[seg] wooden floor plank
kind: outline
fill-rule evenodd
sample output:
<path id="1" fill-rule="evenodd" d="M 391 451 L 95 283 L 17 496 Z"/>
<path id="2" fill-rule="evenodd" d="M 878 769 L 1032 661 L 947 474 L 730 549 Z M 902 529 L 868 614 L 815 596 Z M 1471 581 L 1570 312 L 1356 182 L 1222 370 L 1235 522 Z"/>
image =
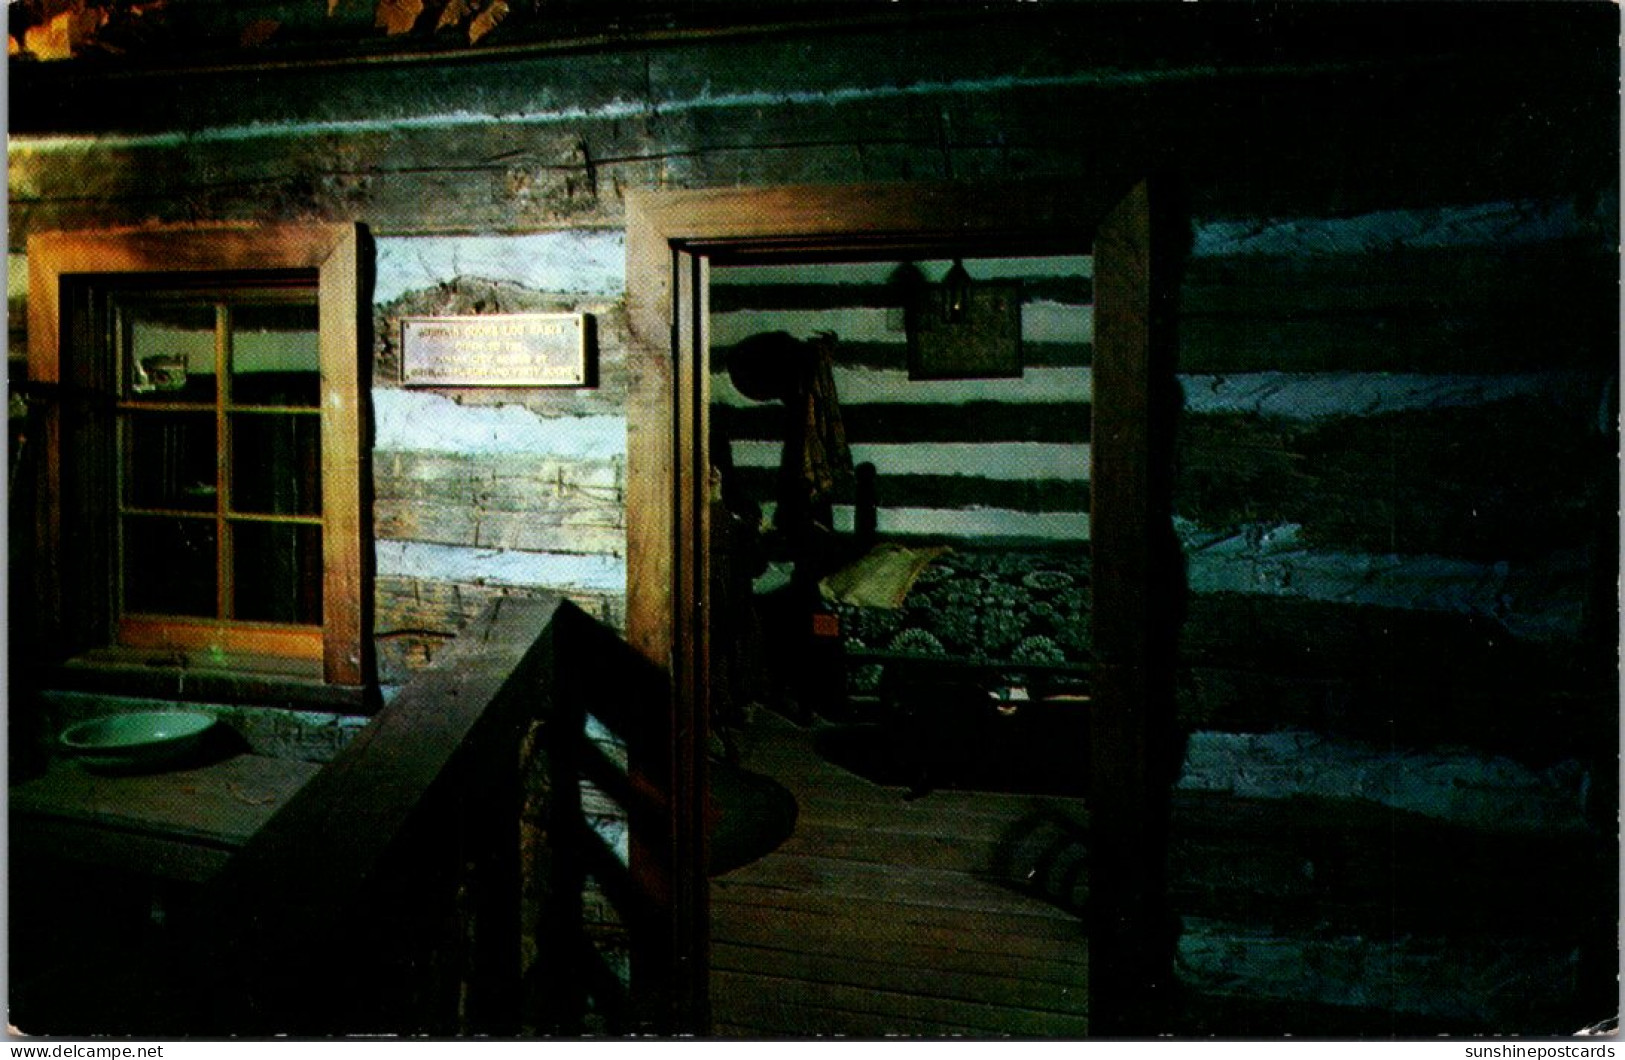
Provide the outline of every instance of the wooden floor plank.
<path id="1" fill-rule="evenodd" d="M 1079 968 L 1074 983 L 1041 982 L 1017 976 L 1002 976 L 957 968 L 947 969 L 926 962 L 908 963 L 901 954 L 866 949 L 861 955 L 810 953 L 799 947 L 796 951 L 741 946 L 713 940 L 711 955 L 714 969 L 754 974 L 769 960 L 782 976 L 809 983 L 843 984 L 916 996 L 1076 1015 L 1086 1015 L 1086 973 Z"/>
<path id="2" fill-rule="evenodd" d="M 753 995 L 729 1000 L 727 1021 L 717 1020 L 714 1025 L 719 1036 L 771 1039 L 792 1038 L 845 1038 L 868 1039 L 918 1038 L 982 1038 L 989 1032 L 974 1028 L 910 1018 L 894 1014 L 855 1013 L 807 1003 L 804 999 L 787 999 Z"/>
<path id="3" fill-rule="evenodd" d="M 998 842 L 1020 824 L 1038 817 L 1062 816 L 1075 822 L 1080 829 L 1087 827 L 1087 815 L 1081 800 L 1053 796 L 937 789 L 913 799 L 906 788 L 877 785 L 820 758 L 813 749 L 814 732 L 798 728 L 777 715 L 766 715 L 759 723 L 766 733 L 745 749 L 744 765 L 773 777 L 795 794 L 799 805 L 798 833 L 828 828 L 966 842 Z"/>
<path id="4" fill-rule="evenodd" d="M 993 860 L 987 839 L 959 836 L 946 837 L 929 834 L 914 835 L 830 824 L 820 824 L 797 828 L 796 832 L 780 849 L 788 854 L 819 857 L 842 857 L 853 861 L 885 865 L 900 861 L 923 868 L 983 874 L 990 872 Z"/>
<path id="5" fill-rule="evenodd" d="M 823 1009 L 846 1014 L 855 1023 L 861 1016 L 882 1017 L 881 1022 L 869 1024 L 883 1030 L 888 1021 L 901 1027 L 903 1021 L 912 1021 L 916 1028 L 934 1027 L 1002 1035 L 1058 1037 L 1083 1036 L 1087 1029 L 1086 1017 L 972 1001 L 962 1001 L 852 985 L 807 982 L 790 977 L 747 975 L 721 970 L 712 972 L 713 989 L 726 999 L 736 989 L 756 998 L 770 998 L 783 1011 Z"/>
<path id="6" fill-rule="evenodd" d="M 814 953 L 865 954 L 879 951 L 905 953 L 904 945 L 921 947 L 919 959 L 939 968 L 1003 968 L 1038 979 L 1071 981 L 1087 961 L 1087 942 L 1082 932 L 1048 935 L 1004 931 L 995 921 L 939 918 L 923 923 L 892 916 L 862 917 L 827 906 L 818 910 L 776 908 L 765 906 L 726 905 L 717 907 L 714 937 L 756 946 Z"/>
<path id="7" fill-rule="evenodd" d="M 832 798 L 843 796 L 880 803 L 902 802 L 905 806 L 942 806 L 965 812 L 1003 815 L 1035 804 L 1071 804 L 1081 806 L 1081 800 L 1060 796 L 936 787 L 914 798 L 909 788 L 899 785 L 881 785 L 859 776 L 821 757 L 816 749 L 818 729 L 803 729 L 776 715 L 767 712 L 760 716 L 742 749 L 744 761 L 753 768 L 769 771 L 786 786 L 813 785 Z"/>
<path id="8" fill-rule="evenodd" d="M 884 833 L 939 837 L 956 837 L 968 840 L 997 841 L 1019 823 L 1037 817 L 1049 817 L 1061 811 L 1044 800 L 1027 796 L 995 806 L 946 796 L 963 796 L 971 793 L 933 793 L 916 800 L 894 799 L 889 803 L 870 798 L 840 795 L 809 785 L 786 785 L 803 801 L 805 822 L 811 827 L 862 828 Z M 1075 814 L 1079 828 L 1087 828 L 1085 815 Z"/>
<path id="9" fill-rule="evenodd" d="M 997 949 L 967 946 L 963 933 L 935 932 L 915 926 L 886 921 L 870 926 L 821 924 L 813 917 L 802 918 L 791 937 L 775 917 L 757 918 L 746 914 L 761 911 L 732 907 L 713 921 L 713 941 L 718 943 L 769 949 L 792 944 L 796 952 L 810 954 L 849 955 L 856 951 L 913 966 L 1005 976 L 1021 976 L 1037 982 L 1068 984 L 1080 982 L 1087 973 L 1087 947 L 1078 941 L 1059 941 L 1003 936 Z"/>
<path id="10" fill-rule="evenodd" d="M 923 869 L 905 864 L 886 865 L 834 857 L 810 856 L 783 851 L 729 874 L 728 883 L 751 884 L 799 893 L 839 896 L 861 901 L 897 905 L 921 905 L 1013 916 L 1075 921 L 1076 915 L 964 872 Z"/>
<path id="11" fill-rule="evenodd" d="M 711 881 L 714 908 L 757 908 L 763 917 L 779 917 L 789 926 L 815 917 L 850 928 L 885 920 L 913 929 L 932 929 L 946 936 L 957 935 L 962 946 L 983 949 L 1006 938 L 1023 938 L 1052 942 L 1059 946 L 1086 946 L 1086 930 L 1083 922 L 1050 916 L 1047 908 L 1029 916 L 904 903 L 867 906 L 849 896 L 835 895 L 798 894 L 758 885 Z"/>
<path id="12" fill-rule="evenodd" d="M 873 784 L 818 757 L 811 732 L 769 715 L 744 740 L 744 767 L 771 776 L 791 790 L 799 805 L 795 834 L 770 855 L 712 881 L 712 1010 L 717 1032 L 749 1037 L 940 1035 L 1078 1037 L 1086 1033 L 1087 939 L 1077 913 L 1028 893 L 1007 848 L 1041 821 L 1081 831 L 1085 819 L 1077 801 L 961 791 L 936 791 L 911 800 L 904 789 Z"/>

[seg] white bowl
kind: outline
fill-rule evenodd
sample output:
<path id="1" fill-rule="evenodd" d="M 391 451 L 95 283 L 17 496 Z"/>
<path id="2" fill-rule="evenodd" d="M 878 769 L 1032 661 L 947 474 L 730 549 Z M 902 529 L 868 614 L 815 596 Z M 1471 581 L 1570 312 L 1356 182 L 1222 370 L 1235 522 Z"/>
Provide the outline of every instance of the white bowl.
<path id="1" fill-rule="evenodd" d="M 75 723 L 62 732 L 59 739 L 63 747 L 89 765 L 113 768 L 149 767 L 174 762 L 186 756 L 200 744 L 204 735 L 217 721 L 213 715 L 195 711 L 175 710 L 110 714 Z"/>

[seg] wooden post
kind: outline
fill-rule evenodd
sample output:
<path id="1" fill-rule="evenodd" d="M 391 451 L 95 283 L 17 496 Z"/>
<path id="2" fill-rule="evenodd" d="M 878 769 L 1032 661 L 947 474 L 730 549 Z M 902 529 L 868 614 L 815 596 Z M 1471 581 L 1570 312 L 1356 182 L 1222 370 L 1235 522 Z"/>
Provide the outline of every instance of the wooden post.
<path id="1" fill-rule="evenodd" d="M 674 256 L 677 295 L 674 307 L 674 354 L 678 358 L 674 447 L 677 454 L 674 505 L 678 515 L 678 551 L 679 600 L 673 614 L 679 648 L 674 656 L 675 707 L 671 733 L 670 809 L 673 868 L 671 1028 L 681 1033 L 706 1033 L 709 1028 L 708 999 L 709 887 L 706 872 L 706 749 L 709 735 L 710 671 L 709 621 L 710 563 L 708 421 L 709 417 L 708 274 L 706 258 L 679 250 Z"/>
<path id="2" fill-rule="evenodd" d="M 704 871 L 704 755 L 708 723 L 707 564 L 709 464 L 705 434 L 708 422 L 709 374 L 706 353 L 706 261 L 677 247 L 659 216 L 649 216 L 634 198 L 628 235 L 629 309 L 634 346 L 628 421 L 628 641 L 671 679 L 664 713 L 641 719 L 630 734 L 631 769 L 653 798 L 635 808 L 631 824 L 631 868 L 635 888 L 656 906 L 646 929 L 634 932 L 632 962 L 634 1004 L 638 1021 L 651 1031 L 699 1033 L 706 1029 L 708 886 Z"/>
<path id="3" fill-rule="evenodd" d="M 1173 368 L 1161 350 L 1153 299 L 1156 269 L 1148 188 L 1141 183 L 1106 216 L 1095 238 L 1095 331 L 1092 519 L 1096 685 L 1090 730 L 1091 772 L 1090 1033 L 1102 1036 L 1145 1035 L 1165 1031 L 1165 1000 L 1171 981 L 1174 932 L 1165 901 L 1169 791 L 1176 772 L 1172 689 L 1167 648 L 1173 634 L 1165 574 L 1178 560 L 1163 547 L 1171 540 L 1166 500 L 1157 495 L 1167 482 L 1158 465 L 1168 441 L 1164 398 Z"/>

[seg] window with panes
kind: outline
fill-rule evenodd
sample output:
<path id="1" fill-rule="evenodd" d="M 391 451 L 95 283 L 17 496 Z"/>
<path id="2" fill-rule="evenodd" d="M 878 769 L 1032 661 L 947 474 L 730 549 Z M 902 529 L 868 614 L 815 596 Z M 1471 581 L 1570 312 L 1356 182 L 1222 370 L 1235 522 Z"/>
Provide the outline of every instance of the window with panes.
<path id="1" fill-rule="evenodd" d="M 122 293 L 113 299 L 119 368 L 117 561 L 122 641 L 135 644 L 172 637 L 175 618 L 320 627 L 322 616 L 321 370 L 314 286 Z"/>
<path id="2" fill-rule="evenodd" d="M 30 240 L 30 383 L 49 398 L 44 441 L 51 451 L 40 530 L 41 596 L 57 642 L 68 655 L 163 666 L 275 671 L 346 685 L 363 684 L 361 521 L 361 364 L 356 230 L 343 225 L 306 228 L 61 233 Z"/>

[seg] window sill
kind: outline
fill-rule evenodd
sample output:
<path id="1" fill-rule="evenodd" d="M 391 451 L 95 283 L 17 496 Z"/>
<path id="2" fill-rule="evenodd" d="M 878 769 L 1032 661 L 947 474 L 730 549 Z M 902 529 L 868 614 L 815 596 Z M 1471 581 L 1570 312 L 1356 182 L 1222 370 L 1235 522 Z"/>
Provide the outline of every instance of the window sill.
<path id="1" fill-rule="evenodd" d="M 171 653 L 123 647 L 93 649 L 49 669 L 40 676 L 45 687 L 63 690 L 194 701 L 323 710 L 341 713 L 373 713 L 378 705 L 376 690 L 363 686 L 334 685 L 323 682 L 321 661 L 249 656 L 228 656 L 203 665 L 193 660 L 180 661 Z"/>

